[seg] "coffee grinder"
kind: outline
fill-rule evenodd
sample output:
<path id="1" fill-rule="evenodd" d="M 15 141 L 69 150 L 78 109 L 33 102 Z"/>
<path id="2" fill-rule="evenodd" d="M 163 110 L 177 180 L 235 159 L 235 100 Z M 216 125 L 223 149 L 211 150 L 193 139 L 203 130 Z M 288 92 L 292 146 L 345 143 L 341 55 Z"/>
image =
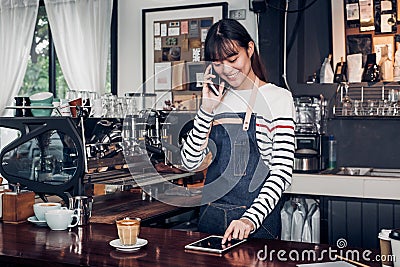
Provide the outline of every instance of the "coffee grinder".
<path id="1" fill-rule="evenodd" d="M 322 128 L 322 124 L 324 120 L 326 103 L 322 96 L 302 96 L 294 98 L 294 102 L 296 111 L 295 146 L 294 172 L 314 173 L 326 168 L 326 158 L 323 152 L 323 143 L 324 136 Z"/>

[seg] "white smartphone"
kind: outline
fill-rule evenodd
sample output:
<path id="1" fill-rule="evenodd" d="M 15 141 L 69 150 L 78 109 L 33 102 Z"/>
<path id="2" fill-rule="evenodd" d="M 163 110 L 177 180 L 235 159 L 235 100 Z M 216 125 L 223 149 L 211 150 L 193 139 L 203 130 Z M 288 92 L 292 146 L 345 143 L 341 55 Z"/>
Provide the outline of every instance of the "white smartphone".
<path id="1" fill-rule="evenodd" d="M 231 241 L 227 241 L 225 244 L 221 244 L 223 237 L 221 236 L 212 235 L 194 242 L 185 246 L 185 249 L 188 249 L 201 251 L 215 253 L 221 254 L 232 248 L 237 246 L 242 243 L 246 241 L 246 239 L 241 240 L 237 239 L 232 239 Z"/>

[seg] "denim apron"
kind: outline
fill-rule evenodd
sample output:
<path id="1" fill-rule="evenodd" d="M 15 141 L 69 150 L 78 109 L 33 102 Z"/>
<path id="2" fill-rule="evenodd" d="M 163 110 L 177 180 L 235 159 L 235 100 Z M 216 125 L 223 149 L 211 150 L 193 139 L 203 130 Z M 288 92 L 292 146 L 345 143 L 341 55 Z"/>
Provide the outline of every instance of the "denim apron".
<path id="1" fill-rule="evenodd" d="M 250 207 L 254 200 L 258 195 L 265 181 L 269 175 L 269 168 L 263 161 L 257 146 L 256 133 L 256 117 L 252 113 L 247 131 L 243 130 L 243 121 L 246 115 L 245 113 L 225 113 L 220 115 L 215 115 L 214 121 L 224 121 L 230 123 L 225 123 L 213 124 L 209 137 L 209 141 L 208 145 L 213 155 L 213 161 L 208 168 L 202 198 L 202 204 L 207 203 L 200 208 L 200 214 L 198 226 L 199 231 L 214 234 L 223 235 L 232 220 L 240 219 L 244 212 Z M 279 201 L 275 208 L 262 223 L 262 226 L 253 233 L 249 238 L 263 238 L 274 239 L 279 238 L 281 230 L 280 209 L 282 201 Z"/>

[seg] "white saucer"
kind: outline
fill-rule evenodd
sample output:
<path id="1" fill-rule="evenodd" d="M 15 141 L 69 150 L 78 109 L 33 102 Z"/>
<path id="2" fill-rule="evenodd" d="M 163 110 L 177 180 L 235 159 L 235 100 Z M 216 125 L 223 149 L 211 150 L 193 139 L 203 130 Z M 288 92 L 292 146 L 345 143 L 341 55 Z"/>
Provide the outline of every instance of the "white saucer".
<path id="1" fill-rule="evenodd" d="M 39 226 L 47 226 L 47 222 L 45 220 L 41 221 L 43 220 L 38 220 L 36 216 L 32 216 L 27 219 L 30 222 L 35 224 Z"/>
<path id="2" fill-rule="evenodd" d="M 137 238 L 137 241 L 135 245 L 122 245 L 120 241 L 120 239 L 116 239 L 109 242 L 110 245 L 120 251 L 126 252 L 130 252 L 138 250 L 142 247 L 146 245 L 149 242 L 145 239 L 139 238 Z"/>

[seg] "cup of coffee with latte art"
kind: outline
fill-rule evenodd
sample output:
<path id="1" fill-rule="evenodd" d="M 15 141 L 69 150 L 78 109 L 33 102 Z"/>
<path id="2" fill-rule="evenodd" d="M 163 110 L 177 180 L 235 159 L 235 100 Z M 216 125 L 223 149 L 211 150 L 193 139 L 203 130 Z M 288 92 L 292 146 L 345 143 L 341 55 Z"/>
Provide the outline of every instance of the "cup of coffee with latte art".
<path id="1" fill-rule="evenodd" d="M 138 235 L 139 237 L 141 219 L 139 218 L 124 218 L 119 220 L 118 221 L 117 219 L 116 224 L 120 241 L 121 244 L 127 246 L 135 245 L 137 241 Z"/>

